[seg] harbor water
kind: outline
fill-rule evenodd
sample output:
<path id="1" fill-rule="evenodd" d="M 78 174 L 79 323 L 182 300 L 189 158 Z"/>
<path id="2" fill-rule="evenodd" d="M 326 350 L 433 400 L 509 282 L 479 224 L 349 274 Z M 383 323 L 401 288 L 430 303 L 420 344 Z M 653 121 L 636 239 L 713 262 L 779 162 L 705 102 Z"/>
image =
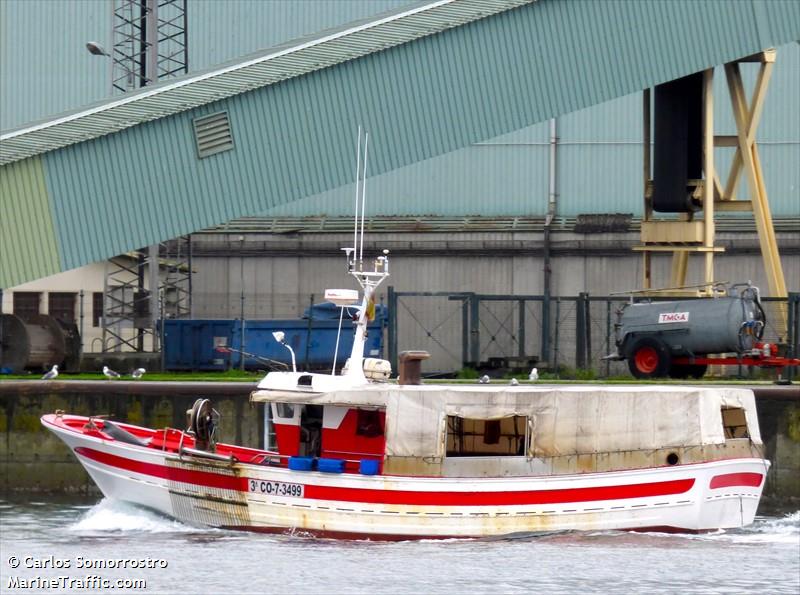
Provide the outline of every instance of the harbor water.
<path id="1" fill-rule="evenodd" d="M 190 527 L 139 508 L 109 500 L 23 501 L 0 500 L 0 593 L 44 592 L 193 593 L 534 593 L 740 593 L 800 593 L 800 511 L 775 512 L 759 516 L 751 527 L 696 535 L 612 532 L 536 534 L 496 539 L 392 542 L 338 541 L 295 535 L 268 535 Z"/>

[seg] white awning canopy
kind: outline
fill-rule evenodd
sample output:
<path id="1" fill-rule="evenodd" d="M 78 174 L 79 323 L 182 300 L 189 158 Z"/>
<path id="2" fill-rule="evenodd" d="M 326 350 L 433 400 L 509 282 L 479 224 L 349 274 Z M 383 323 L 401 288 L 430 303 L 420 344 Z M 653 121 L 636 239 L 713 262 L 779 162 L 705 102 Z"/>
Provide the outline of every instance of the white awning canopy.
<path id="1" fill-rule="evenodd" d="M 442 385 L 402 386 L 391 384 L 374 384 L 359 388 L 322 393 L 259 390 L 250 397 L 255 402 L 277 402 L 386 408 L 386 455 L 410 457 L 443 456 L 441 434 L 447 416 L 481 419 L 495 419 L 517 415 L 528 417 L 533 423 L 533 450 L 541 456 L 559 456 L 577 454 L 720 444 L 726 441 L 721 414 L 722 408 L 740 408 L 744 410 L 752 442 L 761 444 L 753 392 L 747 389 L 719 387 L 645 386 L 553 386 Z"/>

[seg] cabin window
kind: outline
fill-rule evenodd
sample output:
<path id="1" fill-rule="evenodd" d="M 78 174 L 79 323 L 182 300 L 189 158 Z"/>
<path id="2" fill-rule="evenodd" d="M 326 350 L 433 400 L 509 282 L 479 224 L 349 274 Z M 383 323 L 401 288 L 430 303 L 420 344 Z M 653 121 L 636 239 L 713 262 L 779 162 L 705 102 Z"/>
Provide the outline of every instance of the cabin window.
<path id="1" fill-rule="evenodd" d="M 725 438 L 727 439 L 750 438 L 745 412 L 744 408 L 727 408 L 723 407 L 721 410 L 722 422 Z"/>
<path id="2" fill-rule="evenodd" d="M 276 416 L 283 419 L 292 419 L 294 416 L 294 405 L 285 403 L 276 403 Z"/>
<path id="3" fill-rule="evenodd" d="M 528 419 L 524 416 L 512 416 L 489 420 L 465 418 L 457 416 L 448 416 L 447 421 L 446 452 L 447 457 L 502 456 L 523 456 L 527 453 L 530 437 L 528 430 Z"/>
<path id="4" fill-rule="evenodd" d="M 379 411 L 375 410 L 362 410 L 358 409 L 357 415 L 356 435 L 372 438 L 380 436 L 383 436 L 384 432 L 381 421 L 381 415 Z"/>

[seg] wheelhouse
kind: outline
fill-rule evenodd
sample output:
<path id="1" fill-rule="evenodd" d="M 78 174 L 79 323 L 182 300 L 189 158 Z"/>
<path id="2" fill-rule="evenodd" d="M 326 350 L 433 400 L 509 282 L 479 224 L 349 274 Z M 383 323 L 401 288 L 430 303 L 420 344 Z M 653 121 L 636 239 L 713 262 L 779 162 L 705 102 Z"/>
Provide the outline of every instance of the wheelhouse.
<path id="1" fill-rule="evenodd" d="M 265 405 L 265 446 L 268 450 L 277 452 L 281 459 L 292 457 L 302 457 L 314 459 L 328 459 L 342 461 L 344 472 L 360 472 L 364 467 L 380 470 L 385 453 L 385 431 L 386 415 L 385 410 L 374 408 L 362 408 L 328 404 L 323 405 L 279 402 Z M 377 461 L 374 465 L 364 465 L 362 461 Z"/>

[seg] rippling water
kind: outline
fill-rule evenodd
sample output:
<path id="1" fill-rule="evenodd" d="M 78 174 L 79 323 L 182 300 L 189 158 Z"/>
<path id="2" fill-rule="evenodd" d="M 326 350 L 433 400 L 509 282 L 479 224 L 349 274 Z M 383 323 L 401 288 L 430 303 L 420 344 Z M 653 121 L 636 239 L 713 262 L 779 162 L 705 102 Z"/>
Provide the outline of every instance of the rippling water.
<path id="1" fill-rule="evenodd" d="M 118 589 L 117 592 L 166 593 L 442 593 L 446 592 L 505 593 L 524 592 L 561 593 L 592 592 L 615 593 L 800 593 L 800 511 L 789 514 L 759 517 L 749 528 L 698 535 L 635 534 L 622 532 L 552 533 L 507 539 L 398 542 L 344 542 L 295 536 L 276 536 L 194 528 L 129 505 L 105 500 L 96 504 L 52 501 L 19 503 L 0 500 L 0 592 L 108 592 L 111 588 L 97 588 L 94 576 L 108 580 L 145 579 L 146 589 Z M 157 567 L 141 569 L 76 568 L 83 560 L 152 559 Z M 63 581 L 57 589 L 26 589 L 13 580 L 38 580 L 36 576 Z M 69 561 L 70 568 L 29 568 L 25 566 L 58 564 L 58 560 Z M 65 586 L 69 580 L 84 580 L 88 591 Z M 10 559 L 16 558 L 20 567 L 12 569 Z"/>

